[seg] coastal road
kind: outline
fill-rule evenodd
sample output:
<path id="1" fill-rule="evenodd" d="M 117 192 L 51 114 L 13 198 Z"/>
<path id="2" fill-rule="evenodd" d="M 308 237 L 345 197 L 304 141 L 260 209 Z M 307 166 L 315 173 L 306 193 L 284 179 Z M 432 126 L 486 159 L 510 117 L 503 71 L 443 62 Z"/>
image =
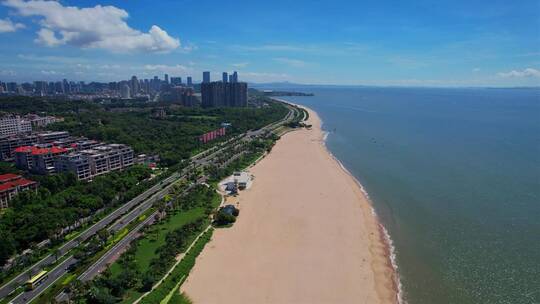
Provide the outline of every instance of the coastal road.
<path id="1" fill-rule="evenodd" d="M 165 179 L 160 183 L 154 186 L 112 212 L 80 234 L 76 237 L 62 245 L 58 250 L 58 259 L 75 247 L 95 234 L 100 230 L 110 224 L 115 220 L 145 200 L 159 190 L 163 185 L 167 185 L 178 179 L 181 175 L 179 173 L 175 173 Z M 43 268 L 56 262 L 56 257 L 52 254 L 50 254 L 24 271 L 7 283 L 0 287 L 0 298 L 3 298 L 7 296 L 19 286 L 24 283 Z"/>
<path id="2" fill-rule="evenodd" d="M 155 216 L 158 212 L 156 211 L 150 215 L 142 222 L 133 229 L 122 239 L 116 244 L 99 259 L 92 265 L 82 274 L 77 278 L 83 282 L 91 280 L 101 272 L 101 271 L 106 265 L 111 263 L 122 254 L 125 249 L 134 239 L 136 239 L 140 231 L 144 226 L 153 224 Z"/>
<path id="3" fill-rule="evenodd" d="M 34 289 L 30 291 L 26 291 L 22 293 L 10 301 L 9 303 L 16 304 L 22 304 L 29 303 L 39 296 L 42 292 L 64 275 L 69 267 L 78 261 L 72 256 L 69 257 L 50 271 L 48 273 L 48 277 L 43 283 L 39 285 Z"/>

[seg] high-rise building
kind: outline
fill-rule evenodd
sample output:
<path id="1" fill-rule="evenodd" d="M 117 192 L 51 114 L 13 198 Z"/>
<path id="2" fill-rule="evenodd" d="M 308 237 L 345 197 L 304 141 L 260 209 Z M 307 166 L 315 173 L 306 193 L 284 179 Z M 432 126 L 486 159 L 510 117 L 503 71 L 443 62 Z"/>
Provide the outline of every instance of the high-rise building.
<path id="1" fill-rule="evenodd" d="M 132 76 L 130 83 L 130 95 L 131 95 L 135 96 L 140 90 L 139 86 L 139 82 L 136 76 Z M 127 98 L 129 98 L 128 96 Z"/>
<path id="2" fill-rule="evenodd" d="M 59 81 L 55 83 L 55 92 L 59 94 L 64 94 L 65 92 L 65 90 L 64 83 Z"/>
<path id="3" fill-rule="evenodd" d="M 153 91 L 158 92 L 161 88 L 161 82 L 158 76 L 154 76 L 153 80 L 152 81 L 151 86 Z"/>
<path id="4" fill-rule="evenodd" d="M 68 79 L 63 79 L 63 85 L 64 93 L 66 94 L 70 94 L 72 92 L 70 84 L 67 80 Z"/>
<path id="5" fill-rule="evenodd" d="M 35 93 L 41 95 L 46 95 L 46 94 L 48 90 L 48 83 L 45 81 L 35 81 L 34 83 L 35 89 Z M 31 91 L 31 88 L 29 88 L 25 90 L 29 92 Z"/>
<path id="6" fill-rule="evenodd" d="M 130 88 L 127 84 L 125 84 L 121 86 L 120 91 L 121 97 L 125 99 L 129 99 L 131 97 Z"/>
<path id="7" fill-rule="evenodd" d="M 202 106 L 205 107 L 247 107 L 247 83 L 234 81 L 230 82 L 223 82 L 210 82 L 201 84 Z M 232 76 L 233 80 L 238 77 L 233 75 Z"/>
<path id="8" fill-rule="evenodd" d="M 186 82 L 187 80 L 187 86 L 191 87 L 192 85 L 193 87 L 192 78 L 191 76 L 188 76 Z"/>
<path id="9" fill-rule="evenodd" d="M 208 71 L 204 71 L 203 74 L 203 83 L 210 83 L 211 79 L 210 78 L 210 72 Z"/>
<path id="10" fill-rule="evenodd" d="M 7 86 L 7 91 L 9 92 L 13 92 L 11 93 L 17 92 L 17 83 L 13 82 L 8 82 L 6 86 Z"/>
<path id="11" fill-rule="evenodd" d="M 171 85 L 176 86 L 181 86 L 182 84 L 182 78 L 180 77 L 171 77 L 170 79 Z"/>
<path id="12" fill-rule="evenodd" d="M 228 74 L 227 72 L 223 72 L 222 75 L 222 81 L 223 83 L 227 83 L 228 81 Z"/>
<path id="13" fill-rule="evenodd" d="M 234 71 L 233 74 L 233 81 L 231 82 L 236 82 L 234 83 L 238 82 L 238 75 L 236 71 Z"/>
<path id="14" fill-rule="evenodd" d="M 166 82 L 164 83 L 169 84 L 169 75 L 167 74 L 164 75 L 165 81 Z"/>

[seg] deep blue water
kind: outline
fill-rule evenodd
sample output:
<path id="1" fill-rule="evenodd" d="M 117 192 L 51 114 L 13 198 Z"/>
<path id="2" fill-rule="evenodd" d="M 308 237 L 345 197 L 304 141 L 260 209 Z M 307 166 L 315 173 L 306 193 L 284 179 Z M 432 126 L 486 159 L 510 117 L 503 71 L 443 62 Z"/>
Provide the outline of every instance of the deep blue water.
<path id="1" fill-rule="evenodd" d="M 315 93 L 314 97 L 285 97 L 285 99 L 308 106 L 317 111 L 323 121 L 323 128 L 330 132 L 327 142 L 329 149 L 362 183 L 371 197 L 376 210 L 394 242 L 401 279 L 407 303 L 540 303 L 540 89 L 439 89 L 393 88 L 303 88 L 296 90 Z"/>

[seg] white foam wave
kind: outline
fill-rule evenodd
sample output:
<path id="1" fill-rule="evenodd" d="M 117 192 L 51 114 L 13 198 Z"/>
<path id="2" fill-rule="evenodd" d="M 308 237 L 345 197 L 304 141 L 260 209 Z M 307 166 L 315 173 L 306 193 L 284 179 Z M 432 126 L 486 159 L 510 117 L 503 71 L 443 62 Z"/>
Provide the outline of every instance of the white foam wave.
<path id="1" fill-rule="evenodd" d="M 397 292 L 397 300 L 399 304 L 405 304 L 405 302 L 403 298 L 403 290 L 400 278 L 399 277 L 398 267 L 397 262 L 396 250 L 393 244 L 393 240 L 391 238 L 389 233 L 385 227 L 383 226 L 385 225 L 380 224 L 387 247 L 388 245 L 389 251 L 389 257 L 392 267 L 393 268 L 396 275 L 395 280 L 396 280 Z"/>
<path id="2" fill-rule="evenodd" d="M 368 192 L 364 187 L 351 173 L 343 164 L 340 160 L 336 158 L 334 154 L 327 148 L 327 151 L 332 158 L 338 163 L 342 170 L 343 170 L 354 179 L 357 184 L 358 184 L 361 191 L 368 200 L 370 202 L 372 215 L 377 218 L 383 234 L 384 241 L 386 246 L 388 246 L 390 263 L 394 271 L 395 275 L 395 283 L 397 287 L 397 303 L 400 304 L 406 304 L 406 303 L 403 297 L 403 290 L 400 278 L 398 269 L 396 253 L 396 249 L 393 244 L 393 240 L 392 240 L 388 231 L 380 221 L 379 219 Z M 328 136 L 329 132 L 324 132 L 323 143 L 324 144 Z"/>
<path id="3" fill-rule="evenodd" d="M 323 131 L 323 139 L 322 139 L 324 144 L 326 145 L 326 142 L 329 135 L 329 132 L 325 131 Z"/>

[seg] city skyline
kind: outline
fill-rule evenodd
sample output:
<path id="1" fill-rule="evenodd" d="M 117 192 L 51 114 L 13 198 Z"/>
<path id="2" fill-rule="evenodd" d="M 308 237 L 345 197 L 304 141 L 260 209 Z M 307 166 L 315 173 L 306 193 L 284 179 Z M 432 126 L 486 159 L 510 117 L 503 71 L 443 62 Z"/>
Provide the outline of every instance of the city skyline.
<path id="1" fill-rule="evenodd" d="M 192 94 L 194 83 L 191 76 L 186 76 L 183 83 L 182 78 L 172 75 L 164 74 L 163 80 L 160 76 L 155 75 L 151 78 L 138 78 L 137 75 L 133 75 L 129 78 L 106 82 L 93 81 L 89 82 L 81 81 L 75 81 L 68 79 L 61 79 L 48 81 L 42 80 L 28 80 L 21 82 L 12 81 L 4 82 L 0 80 L 0 94 L 11 95 L 45 96 L 64 95 L 72 95 L 77 96 L 81 93 L 86 94 L 90 93 L 95 94 L 95 98 L 106 97 L 98 95 L 101 93 L 116 93 L 123 98 L 130 98 L 140 94 L 154 96 L 159 92 L 165 91 L 170 93 L 173 89 L 181 89 L 178 93 L 187 92 L 183 89 L 189 89 Z M 201 83 L 207 82 L 208 83 L 213 82 L 234 83 L 238 82 L 238 71 L 233 71 L 227 79 L 228 72 L 222 72 L 223 80 L 212 80 L 211 75 L 212 71 L 204 71 Z M 109 97 L 115 97 L 110 94 Z"/>
<path id="2" fill-rule="evenodd" d="M 470 3 L 465 1 L 437 4 L 417 2 L 413 4 L 362 4 L 346 1 L 314 6 L 305 1 L 291 2 L 278 1 L 271 4 L 241 3 L 216 9 L 216 3 L 170 2 L 152 3 L 148 1 L 133 3 L 118 1 L 37 1 L 7 0 L 0 2 L 0 39 L 11 42 L 0 45 L 0 81 L 62 80 L 110 82 L 119 79 L 118 75 L 137 75 L 144 79 L 164 74 L 184 78 L 189 75 L 196 75 L 195 82 L 199 82 L 203 71 L 238 71 L 247 82 L 258 83 L 284 81 L 311 84 L 438 86 L 540 86 L 540 3 L 535 0 L 509 4 L 503 1 Z"/>

